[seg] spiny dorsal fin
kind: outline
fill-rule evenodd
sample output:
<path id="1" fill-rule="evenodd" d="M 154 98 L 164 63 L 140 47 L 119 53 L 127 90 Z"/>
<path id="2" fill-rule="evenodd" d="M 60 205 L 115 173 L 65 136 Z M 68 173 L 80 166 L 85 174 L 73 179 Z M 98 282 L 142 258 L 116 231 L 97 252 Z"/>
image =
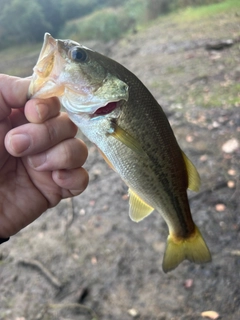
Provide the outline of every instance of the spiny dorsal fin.
<path id="1" fill-rule="evenodd" d="M 200 177 L 194 165 L 193 164 L 185 154 L 182 150 L 182 152 L 183 158 L 187 169 L 188 177 L 188 189 L 192 190 L 193 191 L 198 192 L 200 188 L 201 180 L 200 182 Z"/>
<path id="2" fill-rule="evenodd" d="M 142 220 L 150 214 L 154 209 L 143 201 L 135 192 L 130 189 L 129 190 L 129 197 L 130 195 L 129 204 L 129 215 L 130 217 L 133 221 L 138 222 Z"/>

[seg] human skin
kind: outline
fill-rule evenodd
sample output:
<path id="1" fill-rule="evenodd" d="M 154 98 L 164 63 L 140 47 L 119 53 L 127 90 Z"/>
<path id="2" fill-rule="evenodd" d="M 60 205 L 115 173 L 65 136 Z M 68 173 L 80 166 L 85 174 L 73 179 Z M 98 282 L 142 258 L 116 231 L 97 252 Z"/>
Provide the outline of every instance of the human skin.
<path id="1" fill-rule="evenodd" d="M 0 238 L 6 238 L 16 233 L 39 217 L 46 210 L 57 205 L 62 199 L 78 195 L 84 191 L 88 183 L 88 175 L 83 166 L 87 157 L 87 147 L 82 141 L 76 138 L 77 128 L 69 119 L 65 113 L 60 112 L 60 104 L 57 98 L 53 98 L 44 100 L 38 99 L 27 100 L 27 95 L 30 79 L 13 77 L 6 75 L 0 74 Z"/>

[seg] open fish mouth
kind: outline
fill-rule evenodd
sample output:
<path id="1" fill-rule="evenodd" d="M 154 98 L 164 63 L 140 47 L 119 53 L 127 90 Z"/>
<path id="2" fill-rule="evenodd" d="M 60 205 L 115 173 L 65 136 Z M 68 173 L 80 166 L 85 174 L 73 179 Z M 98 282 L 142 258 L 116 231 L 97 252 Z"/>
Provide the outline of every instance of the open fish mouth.
<path id="1" fill-rule="evenodd" d="M 96 110 L 93 115 L 99 116 L 103 116 L 108 114 L 112 112 L 114 110 L 119 106 L 118 102 L 110 102 L 105 106 L 101 107 Z"/>

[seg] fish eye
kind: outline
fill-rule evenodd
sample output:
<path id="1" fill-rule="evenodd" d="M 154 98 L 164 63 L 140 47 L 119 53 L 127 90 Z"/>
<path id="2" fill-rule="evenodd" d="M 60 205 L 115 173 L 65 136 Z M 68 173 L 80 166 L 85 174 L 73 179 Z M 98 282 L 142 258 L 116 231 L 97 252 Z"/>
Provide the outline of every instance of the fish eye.
<path id="1" fill-rule="evenodd" d="M 84 62 L 86 61 L 88 56 L 85 50 L 81 48 L 77 47 L 76 47 L 71 50 L 70 55 L 71 60 L 72 60 L 76 62 Z"/>

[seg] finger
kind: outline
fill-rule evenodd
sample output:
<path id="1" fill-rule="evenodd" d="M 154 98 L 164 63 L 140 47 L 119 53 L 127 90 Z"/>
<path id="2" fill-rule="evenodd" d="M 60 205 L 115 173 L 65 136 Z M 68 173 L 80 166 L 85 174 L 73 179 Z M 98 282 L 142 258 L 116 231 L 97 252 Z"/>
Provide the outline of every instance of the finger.
<path id="1" fill-rule="evenodd" d="M 77 168 L 79 169 L 67 170 L 61 170 L 53 171 L 52 176 L 53 179 L 56 184 L 62 188 L 62 198 L 65 198 L 78 195 L 83 192 L 86 188 L 88 184 L 89 180 L 89 177 L 87 171 L 83 168 Z"/>
<path id="2" fill-rule="evenodd" d="M 19 157 L 36 154 L 44 151 L 52 147 L 62 141 L 66 139 L 71 138 L 75 136 L 77 132 L 77 128 L 71 121 L 65 113 L 61 113 L 59 116 L 54 118 L 47 121 L 42 124 L 36 124 L 28 123 L 11 130 L 7 134 L 5 138 L 5 145 L 8 152 L 14 156 Z"/>
<path id="3" fill-rule="evenodd" d="M 60 103 L 58 99 L 59 98 L 53 97 L 55 98 L 43 99 L 32 99 L 27 102 L 25 106 L 25 115 L 28 121 L 34 123 L 41 123 L 45 122 L 45 121 L 57 116 L 60 112 Z"/>
<path id="4" fill-rule="evenodd" d="M 9 156 L 9 154 L 6 150 L 4 142 L 4 138 L 6 134 L 9 130 L 11 127 L 11 125 L 9 119 L 6 119 L 0 122 L 0 169 L 4 165 L 7 160 Z"/>
<path id="5" fill-rule="evenodd" d="M 63 141 L 55 146 L 49 149 L 44 152 L 28 157 L 28 164 L 33 168 L 38 171 L 52 171 L 60 169 L 72 169 L 81 167 L 85 162 L 87 158 L 88 152 L 87 148 L 84 142 L 76 138 L 71 138 L 73 139 L 68 139 Z"/>
<path id="6" fill-rule="evenodd" d="M 6 117 L 11 113 L 11 108 L 20 108 L 24 107 L 25 103 L 26 103 L 27 99 L 28 88 L 30 83 L 30 78 L 26 78 L 24 79 L 16 77 L 8 76 L 9 75 L 0 74 L 0 121 Z"/>

